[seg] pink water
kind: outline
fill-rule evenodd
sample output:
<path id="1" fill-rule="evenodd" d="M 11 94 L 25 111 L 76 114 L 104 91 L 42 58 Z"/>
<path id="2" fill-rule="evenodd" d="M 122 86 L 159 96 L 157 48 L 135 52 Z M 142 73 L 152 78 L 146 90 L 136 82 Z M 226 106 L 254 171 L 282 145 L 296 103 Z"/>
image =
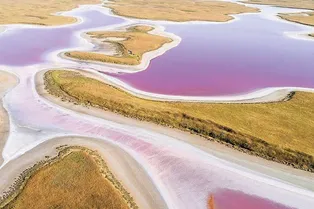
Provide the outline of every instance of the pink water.
<path id="1" fill-rule="evenodd" d="M 270 201 L 254 196 L 248 195 L 242 192 L 231 190 L 226 189 L 218 192 L 213 195 L 215 204 L 215 209 L 292 209 L 292 208 Z"/>
<path id="2" fill-rule="evenodd" d="M 294 25 L 263 19 L 256 15 L 247 15 L 241 17 L 242 19 L 231 24 L 213 25 L 196 24 L 182 25 L 165 25 L 167 32 L 171 32 L 181 37 L 182 41 L 179 46 L 169 51 L 162 56 L 155 58 L 151 63 L 147 70 L 134 74 L 124 74 L 117 77 L 134 87 L 145 91 L 164 94 L 177 95 L 224 95 L 244 93 L 258 89 L 268 87 L 282 87 L 286 86 L 305 87 L 314 87 L 314 42 L 294 39 L 283 36 L 283 31 L 298 31 L 301 29 Z"/>
<path id="3" fill-rule="evenodd" d="M 79 13 L 86 20 L 86 22 L 68 27 L 54 28 L 29 28 L 14 30 L 0 35 L 0 65 L 22 66 L 41 63 L 47 61 L 44 56 L 46 54 L 52 51 L 65 48 L 78 46 L 76 44 L 76 37 L 73 36 L 75 32 L 80 30 L 116 24 L 123 22 L 122 19 L 104 15 L 103 13 L 96 11 L 87 11 Z"/>
<path id="4" fill-rule="evenodd" d="M 43 55 L 51 51 L 68 47 L 75 47 L 74 31 L 119 23 L 121 19 L 106 16 L 98 12 L 86 12 L 81 14 L 89 20 L 85 23 L 65 28 L 35 29 L 23 29 L 0 35 L 0 65 L 8 65 L 21 66 L 15 73 L 19 74 L 20 84 L 8 93 L 5 100 L 11 119 L 18 127 L 35 131 L 39 134 L 60 133 L 108 139 L 133 152 L 136 157 L 140 158 L 151 174 L 171 197 L 172 202 L 179 208 L 206 208 L 208 192 L 213 192 L 221 188 L 233 188 L 248 194 L 256 194 L 258 197 L 225 191 L 215 194 L 218 208 L 225 209 L 267 209 L 288 209 L 265 198 L 272 197 L 276 201 L 290 205 L 295 202 L 302 204 L 308 209 L 314 202 L 310 197 L 306 196 L 250 178 L 228 169 L 228 164 L 176 141 L 169 140 L 166 136 L 156 135 L 140 129 L 123 127 L 104 120 L 97 120 L 72 114 L 42 101 L 33 91 L 32 85 L 34 72 L 28 71 L 22 66 L 41 63 L 47 61 Z M 119 77 L 131 84 L 145 90 L 156 92 L 176 94 L 207 95 L 222 94 L 250 90 L 273 82 L 279 85 L 284 85 L 288 81 L 311 86 L 313 81 L 313 64 L 310 58 L 314 56 L 312 43 L 284 38 L 277 31 L 272 35 L 271 31 L 288 25 L 270 23 L 268 30 L 253 25 L 246 30 L 241 21 L 234 24 L 224 25 L 169 25 L 166 29 L 184 38 L 179 47 L 154 60 L 148 70 L 132 75 L 124 75 Z M 32 142 L 28 137 L 22 139 L 17 137 L 9 140 L 6 146 L 7 153 L 12 155 L 17 151 Z M 281 70 L 283 66 L 287 67 L 286 71 Z M 297 71 L 293 66 L 300 66 Z M 263 78 L 259 83 L 257 78 Z M 243 22 L 248 26 L 247 20 Z M 278 44 L 282 47 L 279 51 Z M 31 69 L 36 71 L 41 69 Z"/>

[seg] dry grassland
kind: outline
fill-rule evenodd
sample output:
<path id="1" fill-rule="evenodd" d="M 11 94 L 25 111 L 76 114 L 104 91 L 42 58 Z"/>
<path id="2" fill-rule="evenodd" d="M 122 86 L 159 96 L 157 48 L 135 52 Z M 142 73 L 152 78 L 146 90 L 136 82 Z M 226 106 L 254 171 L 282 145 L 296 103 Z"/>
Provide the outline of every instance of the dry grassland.
<path id="1" fill-rule="evenodd" d="M 124 190 L 122 186 L 114 177 L 107 167 L 105 163 L 102 159 L 96 152 L 80 147 L 75 148 L 71 147 L 61 151 L 57 157 L 48 161 L 23 177 L 24 185 L 16 189 L 20 190 L 17 196 L 11 199 L 9 203 L 4 206 L 0 204 L 1 208 L 17 208 L 21 209 L 52 208 L 92 208 L 121 209 L 133 209 L 138 208 L 134 202 L 132 197 Z"/>
<path id="2" fill-rule="evenodd" d="M 302 13 L 292 14 L 294 13 L 288 14 L 279 14 L 279 18 L 280 17 L 283 19 L 297 23 L 303 24 L 305 25 L 314 26 L 314 12 L 310 12 L 306 13 Z"/>
<path id="3" fill-rule="evenodd" d="M 84 60 L 102 62 L 118 64 L 131 65 L 137 65 L 141 63 L 142 58 L 143 54 L 147 52 L 156 50 L 164 45 L 164 44 L 169 43 L 172 41 L 171 39 L 163 36 L 149 34 L 148 32 L 153 29 L 152 27 L 143 25 L 138 26 L 130 27 L 125 31 L 116 31 L 92 32 L 86 33 L 93 39 L 120 38 L 124 39 L 120 41 L 104 40 L 104 42 L 112 43 L 116 47 L 117 55 L 112 56 L 100 53 L 92 52 L 86 52 L 78 51 L 66 52 L 64 55 L 75 59 Z"/>
<path id="4" fill-rule="evenodd" d="M 243 13 L 253 12 L 257 12 L 257 9 L 248 7 L 234 3 L 219 1 L 178 0 L 110 0 L 107 2 L 105 2 L 105 6 L 112 9 L 113 13 L 123 16 L 142 19 L 163 20 L 174 21 L 178 22 L 189 21 L 211 21 L 224 22 L 233 19 L 231 15 Z"/>
<path id="5" fill-rule="evenodd" d="M 31 24 L 51 26 L 58 25 L 73 23 L 77 20 L 72 17 L 67 17 L 57 16 L 53 15 L 53 13 L 70 10 L 82 4 L 98 4 L 102 1 L 98 0 L 44 0 L 0 0 L 0 24 Z"/>
<path id="6" fill-rule="evenodd" d="M 314 171 L 314 143 L 313 139 L 314 131 L 314 93 L 297 92 L 293 95 L 291 100 L 284 102 L 257 104 L 219 104 L 176 102 L 161 102 L 142 99 L 131 95 L 114 87 L 91 78 L 85 77 L 78 73 L 70 71 L 63 71 L 48 71 L 45 75 L 45 84 L 50 94 L 78 104 L 90 105 L 140 120 L 149 121 L 158 124 L 171 127 L 176 128 L 200 135 L 208 139 L 217 141 L 233 147 L 239 150 L 271 160 L 290 165 L 305 170 Z"/>

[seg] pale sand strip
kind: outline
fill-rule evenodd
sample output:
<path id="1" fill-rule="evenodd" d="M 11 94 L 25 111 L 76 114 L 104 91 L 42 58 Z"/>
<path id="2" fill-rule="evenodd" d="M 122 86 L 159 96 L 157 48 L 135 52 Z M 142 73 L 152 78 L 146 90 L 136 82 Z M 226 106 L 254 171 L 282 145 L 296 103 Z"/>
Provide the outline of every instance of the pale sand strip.
<path id="1" fill-rule="evenodd" d="M 2 71 L 0 71 L 0 153 L 2 153 L 2 151 L 6 142 L 9 132 L 10 128 L 8 115 L 7 112 L 3 106 L 2 99 L 6 92 L 13 87 L 18 83 L 18 81 L 17 77 L 9 73 Z M 0 166 L 3 162 L 3 158 L 1 154 L 0 157 Z"/>
<path id="2" fill-rule="evenodd" d="M 51 95 L 44 89 L 43 76 L 44 70 L 36 74 L 36 90 L 40 96 L 58 106 L 74 111 L 79 114 L 85 115 L 89 115 L 111 121 L 117 122 L 117 123 L 130 125 L 159 133 L 181 140 L 198 148 L 208 153 L 230 162 L 232 162 L 250 169 L 254 172 L 264 173 L 269 176 L 294 185 L 314 191 L 314 174 L 286 166 L 285 165 L 270 161 L 243 153 L 216 142 L 209 141 L 199 136 L 178 130 L 169 128 L 151 123 L 130 118 L 114 113 L 91 107 L 79 105 L 75 105 L 72 103 L 63 101 L 59 98 L 57 98 Z"/>
<path id="3" fill-rule="evenodd" d="M 54 138 L 40 144 L 17 158 L 10 161 L 0 169 L 0 196 L 5 190 L 6 192 L 18 176 L 26 169 L 30 167 L 39 161 L 45 159 L 45 156 L 54 156 L 59 152 L 55 149 L 61 145 L 76 146 L 82 146 L 93 150 L 97 150 L 98 152 L 107 164 L 110 170 L 115 176 L 121 182 L 125 188 L 133 197 L 139 208 L 148 209 L 165 209 L 167 207 L 163 199 L 154 185 L 152 181 L 143 168 L 127 153 L 117 146 L 103 140 L 72 136 L 74 137 L 66 137 Z"/>

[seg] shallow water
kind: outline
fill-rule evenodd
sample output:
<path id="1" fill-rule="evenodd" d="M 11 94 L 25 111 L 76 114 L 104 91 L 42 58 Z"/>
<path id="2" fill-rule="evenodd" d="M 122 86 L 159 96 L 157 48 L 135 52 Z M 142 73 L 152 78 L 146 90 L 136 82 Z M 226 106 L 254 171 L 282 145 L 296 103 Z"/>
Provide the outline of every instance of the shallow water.
<path id="1" fill-rule="evenodd" d="M 116 76 L 120 79 L 138 89 L 150 92 L 156 93 L 176 95 L 201 95 L 205 96 L 239 94 L 267 87 L 285 87 L 289 86 L 298 87 L 314 87 L 314 42 L 289 38 L 283 35 L 283 31 L 300 31 L 299 26 L 264 19 L 256 14 L 241 16 L 241 20 L 228 24 L 187 24 L 165 25 L 167 31 L 175 34 L 181 37 L 182 41 L 178 47 L 172 49 L 161 56 L 154 59 L 151 63 L 147 70 L 139 72 L 135 74 L 127 74 Z"/>

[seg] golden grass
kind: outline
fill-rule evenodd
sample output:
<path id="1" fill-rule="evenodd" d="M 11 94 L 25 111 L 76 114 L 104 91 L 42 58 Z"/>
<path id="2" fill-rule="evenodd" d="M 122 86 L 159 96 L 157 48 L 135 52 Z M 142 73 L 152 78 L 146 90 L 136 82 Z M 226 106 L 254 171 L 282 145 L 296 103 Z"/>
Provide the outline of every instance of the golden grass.
<path id="1" fill-rule="evenodd" d="M 248 7 L 234 3 L 219 1 L 206 1 L 184 0 L 115 0 L 110 0 L 107 2 L 105 2 L 105 6 L 112 9 L 115 14 L 128 17 L 144 19 L 163 20 L 182 22 L 183 21 L 212 21 L 225 22 L 234 18 L 230 15 L 242 13 L 253 12 L 257 12 L 257 9 Z"/>
<path id="2" fill-rule="evenodd" d="M 261 4 L 277 6 L 283 7 L 296 8 L 305 9 L 309 9 L 314 10 L 314 1 L 312 0 L 246 0 L 248 1 L 243 1 L 244 3 L 257 4 Z"/>
<path id="3" fill-rule="evenodd" d="M 65 55 L 72 58 L 83 60 L 103 62 L 109 63 L 129 65 L 137 65 L 141 63 L 142 58 L 143 54 L 147 52 L 156 50 L 161 47 L 165 44 L 173 41 L 169 38 L 157 35 L 153 35 L 148 33 L 146 33 L 154 28 L 144 25 L 139 25 L 137 26 L 130 27 L 125 31 L 113 31 L 95 32 L 91 32 L 87 33 L 90 37 L 94 39 L 117 38 L 122 38 L 125 40 L 119 41 L 111 41 L 106 40 L 103 42 L 108 42 L 115 45 L 119 54 L 115 56 L 108 55 L 100 53 L 90 52 L 74 51 L 70 52 L 66 52 Z"/>
<path id="4" fill-rule="evenodd" d="M 53 15 L 53 13 L 70 10 L 82 4 L 99 4 L 100 0 L 46 0 L 45 1 L 39 0 L 0 0 L 0 24 L 30 24 L 45 25 L 49 26 L 67 24 L 72 23 L 76 21 L 76 19 L 72 17 L 67 17 L 57 16 Z"/>
<path id="5" fill-rule="evenodd" d="M 147 100 L 136 97 L 114 87 L 72 71 L 48 71 L 45 75 L 45 83 L 49 93 L 73 102 L 91 105 L 121 114 L 125 116 L 148 121 L 176 128 L 200 135 L 206 138 L 229 144 L 240 150 L 269 159 L 288 164 L 306 170 L 314 171 L 314 143 L 313 139 L 314 131 L 314 94 L 310 93 L 298 92 L 294 95 L 292 99 L 286 102 L 255 104 L 215 104 L 199 103 L 177 102 L 163 102 Z"/>
<path id="6" fill-rule="evenodd" d="M 96 152 L 83 148 L 67 148 L 56 158 L 49 161 L 34 171 L 30 176 L 26 178 L 26 183 L 18 195 L 3 208 L 17 208 L 21 209 L 38 208 L 93 208 L 122 209 L 137 208 L 136 204 L 132 200 L 128 202 L 124 199 L 132 199 L 127 192 L 121 193 L 118 188 L 122 186 L 119 183 L 108 169 L 102 159 Z"/>
<path id="7" fill-rule="evenodd" d="M 283 19 L 297 23 L 303 24 L 305 25 L 314 26 L 314 12 L 308 12 L 306 13 L 283 14 L 279 14 L 279 18 L 280 17 Z"/>

